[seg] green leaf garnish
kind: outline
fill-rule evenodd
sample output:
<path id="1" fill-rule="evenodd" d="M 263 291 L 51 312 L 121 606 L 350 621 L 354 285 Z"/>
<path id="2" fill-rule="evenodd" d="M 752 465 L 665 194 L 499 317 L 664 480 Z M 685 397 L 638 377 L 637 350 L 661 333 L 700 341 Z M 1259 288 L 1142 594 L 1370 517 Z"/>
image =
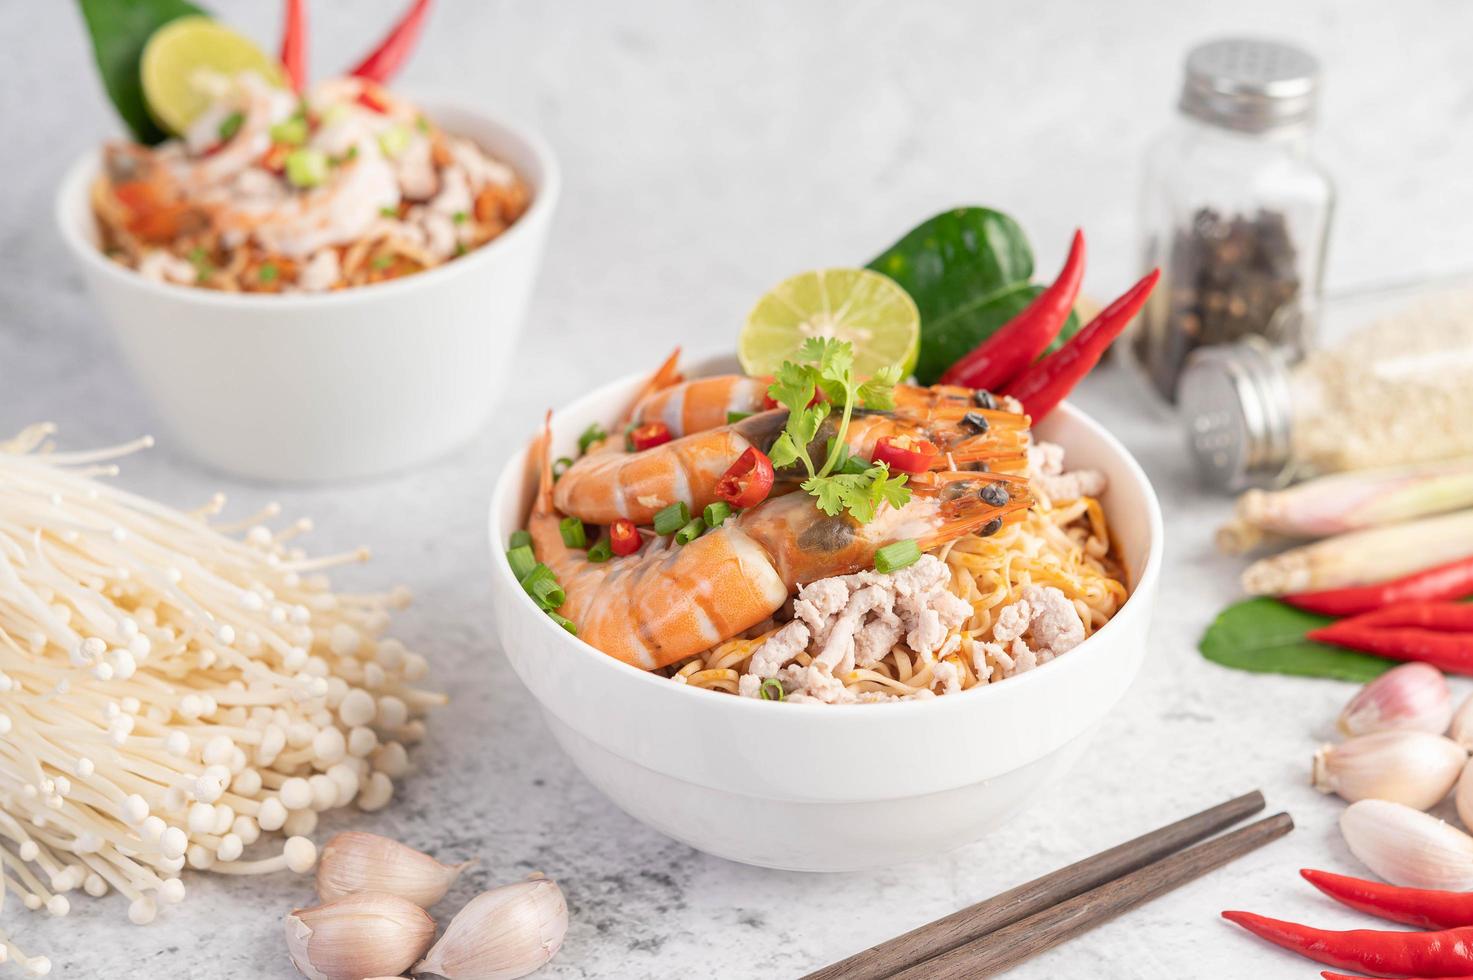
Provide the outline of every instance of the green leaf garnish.
<path id="1" fill-rule="evenodd" d="M 801 462 L 808 476 L 801 485 L 803 490 L 816 498 L 819 509 L 832 517 L 847 511 L 858 523 L 871 522 L 882 504 L 901 507 L 911 498 L 904 474 L 891 477 L 887 466 L 852 459 L 845 441 L 855 405 L 883 411 L 894 406 L 893 388 L 900 378 L 899 365 L 884 369 L 863 383 L 853 376 L 853 348 L 848 342 L 812 337 L 800 348 L 798 362 L 786 361 L 778 368 L 767 394 L 788 410 L 788 422 L 768 452 L 774 466 L 780 468 Z M 809 448 L 836 405 L 842 410 L 834 435 L 828 440 L 822 463 L 816 465 Z M 821 391 L 827 400 L 814 401 L 815 395 Z"/>

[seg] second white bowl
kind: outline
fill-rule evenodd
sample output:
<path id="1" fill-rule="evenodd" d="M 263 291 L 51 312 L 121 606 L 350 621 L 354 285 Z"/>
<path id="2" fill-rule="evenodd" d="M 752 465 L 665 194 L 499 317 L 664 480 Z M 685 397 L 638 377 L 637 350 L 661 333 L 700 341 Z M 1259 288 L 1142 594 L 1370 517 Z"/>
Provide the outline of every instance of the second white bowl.
<path id="1" fill-rule="evenodd" d="M 112 325 L 133 374 L 184 449 L 218 469 L 250 478 L 313 481 L 355 478 L 387 472 L 435 457 L 469 439 L 487 419 L 515 349 L 559 193 L 558 166 L 546 145 L 536 135 L 469 109 L 429 101 L 425 112 L 449 131 L 470 137 L 514 168 L 531 186 L 534 200 L 526 214 L 498 239 L 438 268 L 390 282 L 320 295 L 240 295 L 151 281 L 101 254 L 88 195 L 100 167 L 100 153 L 90 151 L 69 170 L 57 195 L 56 218 L 105 319 Z"/>

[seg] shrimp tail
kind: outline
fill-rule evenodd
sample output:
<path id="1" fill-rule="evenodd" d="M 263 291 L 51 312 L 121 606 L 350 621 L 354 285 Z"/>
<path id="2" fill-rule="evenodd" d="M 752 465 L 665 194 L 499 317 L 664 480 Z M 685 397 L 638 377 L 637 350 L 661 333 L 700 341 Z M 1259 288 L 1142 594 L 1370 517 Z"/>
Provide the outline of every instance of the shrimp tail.
<path id="1" fill-rule="evenodd" d="M 538 487 L 533 507 L 533 514 L 548 515 L 554 514 L 552 462 L 551 454 L 552 430 L 551 421 L 553 413 L 550 409 L 546 414 L 542 431 L 533 441 L 531 457 L 537 473 Z"/>
<path id="2" fill-rule="evenodd" d="M 622 419 L 619 428 L 624 430 L 634 418 L 639 406 L 652 395 L 680 383 L 684 379 L 678 368 L 681 349 L 678 345 L 642 387 L 631 402 Z"/>

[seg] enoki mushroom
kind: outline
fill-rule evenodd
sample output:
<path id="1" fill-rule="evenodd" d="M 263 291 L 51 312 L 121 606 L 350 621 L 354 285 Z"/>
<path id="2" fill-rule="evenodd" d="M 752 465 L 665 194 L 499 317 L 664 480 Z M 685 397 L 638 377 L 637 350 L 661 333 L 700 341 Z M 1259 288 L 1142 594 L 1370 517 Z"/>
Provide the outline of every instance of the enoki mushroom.
<path id="1" fill-rule="evenodd" d="M 115 889 L 127 898 L 132 922 L 151 922 L 158 906 L 183 900 L 182 867 L 238 874 L 310 870 L 317 854 L 310 839 L 320 812 L 354 803 L 368 812 L 386 805 L 407 765 L 405 746 L 424 734 L 422 714 L 445 697 L 411 687 L 427 672 L 424 658 L 381 634 L 408 594 L 333 593 L 323 570 L 367 557 L 366 551 L 310 560 L 292 541 L 311 525 L 305 519 L 273 531 L 263 523 L 278 515 L 274 506 L 238 525 L 209 524 L 225 503 L 219 496 L 194 513 L 181 512 L 98 481 L 117 472 L 109 460 L 152 444 L 149 440 L 84 454 L 52 451 L 49 426 L 33 426 L 0 446 L 0 880 L 29 908 L 65 916 L 75 889 L 97 897 Z M 0 932 L 0 956 L 41 975 L 51 968 L 46 957 L 27 957 Z M 261 835 L 280 831 L 285 844 L 268 845 Z"/>

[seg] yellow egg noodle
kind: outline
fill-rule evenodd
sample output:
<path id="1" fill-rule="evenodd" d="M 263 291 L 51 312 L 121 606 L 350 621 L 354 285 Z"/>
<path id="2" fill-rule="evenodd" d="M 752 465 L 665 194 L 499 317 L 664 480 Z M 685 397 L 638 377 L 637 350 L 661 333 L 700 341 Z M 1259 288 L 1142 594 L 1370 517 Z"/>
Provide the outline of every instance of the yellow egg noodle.
<path id="1" fill-rule="evenodd" d="M 872 667 L 855 669 L 841 681 L 851 694 L 881 694 L 905 697 L 933 691 L 939 683 L 935 664 L 945 662 L 954 665 L 963 690 L 996 681 L 1021 668 L 984 653 L 987 674 L 979 676 L 974 657 L 981 644 L 991 641 L 997 612 L 1016 602 L 1029 584 L 1057 587 L 1073 604 L 1089 636 L 1115 614 L 1128 596 L 1123 570 L 1113 555 L 1106 518 L 1096 498 L 1088 497 L 1055 503 L 1041 497 L 1021 521 L 1009 523 L 991 537 L 969 535 L 932 552 L 946 561 L 952 573 L 951 590 L 972 605 L 973 615 L 957 632 L 956 651 L 936 663 L 927 663 L 900 643 Z M 670 668 L 669 675 L 690 685 L 734 694 L 753 654 L 776 629 L 769 624 L 754 635 L 733 639 Z M 806 667 L 813 659 L 809 652 L 799 652 L 792 662 Z"/>

